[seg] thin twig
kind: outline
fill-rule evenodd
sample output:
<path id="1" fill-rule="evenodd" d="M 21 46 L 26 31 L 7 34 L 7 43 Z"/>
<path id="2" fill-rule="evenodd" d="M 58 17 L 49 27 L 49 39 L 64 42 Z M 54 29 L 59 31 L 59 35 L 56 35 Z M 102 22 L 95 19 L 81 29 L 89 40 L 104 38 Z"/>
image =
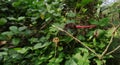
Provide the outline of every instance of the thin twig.
<path id="1" fill-rule="evenodd" d="M 54 57 L 56 57 L 57 51 L 57 46 L 55 46 L 55 53 Z"/>
<path id="2" fill-rule="evenodd" d="M 102 60 L 102 58 L 105 54 L 107 51 L 113 40 L 114 35 L 113 34 L 107 46 L 101 55 L 100 59 L 101 58 Z"/>
<path id="3" fill-rule="evenodd" d="M 72 35 L 68 32 L 59 27 L 58 27 L 54 25 L 51 25 L 61 31 L 66 33 L 67 35 L 71 37 L 75 40 L 77 41 L 90 51 L 93 53 L 99 58 L 99 55 L 92 49 L 86 45 L 78 39 Z"/>
<path id="4" fill-rule="evenodd" d="M 111 38 L 107 46 L 103 52 L 100 57 L 101 58 L 105 55 L 108 50 L 108 49 L 110 46 L 113 40 L 115 33 L 120 26 L 120 23 L 114 30 L 112 34 Z"/>
<path id="5" fill-rule="evenodd" d="M 48 21 L 46 24 L 46 22 L 42 24 L 44 25 L 39 28 L 41 29 L 45 28 L 48 24 L 50 24 L 51 21 Z"/>
<path id="6" fill-rule="evenodd" d="M 107 55 L 109 55 L 113 53 L 120 48 L 120 45 L 118 46 L 114 49 L 106 54 Z"/>

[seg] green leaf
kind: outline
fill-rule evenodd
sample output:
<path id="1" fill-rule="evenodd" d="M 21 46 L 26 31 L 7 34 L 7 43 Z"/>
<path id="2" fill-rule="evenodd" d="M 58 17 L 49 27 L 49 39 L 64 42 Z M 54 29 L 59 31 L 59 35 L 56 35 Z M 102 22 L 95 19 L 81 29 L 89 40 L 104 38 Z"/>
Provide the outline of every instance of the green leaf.
<path id="1" fill-rule="evenodd" d="M 25 19 L 25 17 L 18 17 L 17 21 L 20 21 Z"/>
<path id="2" fill-rule="evenodd" d="M 50 27 L 49 31 L 51 32 L 55 32 L 59 30 L 53 27 Z"/>
<path id="3" fill-rule="evenodd" d="M 93 45 L 96 46 L 97 44 L 96 38 L 94 38 L 93 41 Z"/>
<path id="4" fill-rule="evenodd" d="M 112 36 L 115 29 L 114 27 L 109 29 L 108 28 L 106 36 L 109 37 L 111 37 Z M 114 36 L 118 36 L 117 35 L 116 31 Z"/>
<path id="5" fill-rule="evenodd" d="M 54 57 L 50 59 L 48 64 L 46 65 L 60 65 L 60 62 L 64 59 L 57 57 L 59 58 L 54 58 Z"/>
<path id="6" fill-rule="evenodd" d="M 82 11 L 84 14 L 87 10 L 88 9 L 82 8 Z"/>
<path id="7" fill-rule="evenodd" d="M 67 13 L 67 16 L 70 17 L 75 17 L 76 15 L 77 14 L 71 11 Z"/>
<path id="8" fill-rule="evenodd" d="M 75 23 L 75 20 L 69 20 L 69 19 L 65 22 L 70 23 Z"/>
<path id="9" fill-rule="evenodd" d="M 38 38 L 32 38 L 28 40 L 31 42 L 32 43 L 39 42 Z"/>
<path id="10" fill-rule="evenodd" d="M 64 58 L 57 58 L 56 57 L 55 62 L 59 64 L 63 59 Z"/>
<path id="11" fill-rule="evenodd" d="M 26 48 L 15 48 L 13 49 L 17 51 L 17 52 L 22 54 L 26 53 L 28 49 Z"/>
<path id="12" fill-rule="evenodd" d="M 5 35 L 10 36 L 8 35 L 12 36 L 14 34 L 12 32 L 6 31 L 7 32 L 3 32 L 2 35 Z"/>
<path id="13" fill-rule="evenodd" d="M 73 58 L 77 61 L 78 61 L 83 57 L 79 54 L 81 53 L 75 53 L 77 54 L 73 55 Z"/>
<path id="14" fill-rule="evenodd" d="M 85 37 L 81 35 L 80 35 L 76 37 L 80 40 L 85 40 Z"/>
<path id="15" fill-rule="evenodd" d="M 16 34 L 20 32 L 19 31 L 17 27 L 18 26 L 11 26 L 9 27 L 10 31 L 11 31 Z"/>
<path id="16" fill-rule="evenodd" d="M 61 16 L 61 14 L 59 13 L 55 13 L 52 15 L 57 16 Z"/>
<path id="17" fill-rule="evenodd" d="M 7 17 L 9 20 L 16 21 L 17 19 L 13 17 Z"/>
<path id="18" fill-rule="evenodd" d="M 19 31 L 22 31 L 26 29 L 28 27 L 24 26 L 23 27 L 19 27 Z"/>
<path id="19" fill-rule="evenodd" d="M 65 62 L 65 65 L 78 65 L 71 57 L 69 60 Z"/>
<path id="20" fill-rule="evenodd" d="M 0 56 L 7 55 L 9 53 L 5 52 L 0 52 Z"/>
<path id="21" fill-rule="evenodd" d="M 101 49 L 102 49 L 106 46 L 104 42 L 100 41 L 102 42 L 97 46 Z M 106 40 L 106 42 L 107 42 L 107 41 Z"/>
<path id="22" fill-rule="evenodd" d="M 11 39 L 14 34 L 11 32 L 7 31 L 2 33 L 1 34 L 1 35 L 6 36 L 9 38 L 7 39 Z"/>
<path id="23" fill-rule="evenodd" d="M 58 49 L 58 51 L 62 51 L 63 49 L 64 48 L 59 46 Z"/>
<path id="24" fill-rule="evenodd" d="M 107 18 L 102 18 L 104 19 L 100 19 L 99 24 L 100 26 L 104 26 L 108 25 L 109 19 Z"/>
<path id="25" fill-rule="evenodd" d="M 91 24 L 99 25 L 99 22 L 96 20 L 92 19 L 89 21 L 90 23 Z"/>
<path id="26" fill-rule="evenodd" d="M 104 36 L 106 33 L 106 31 L 101 29 L 97 29 L 98 36 L 99 38 L 104 37 Z"/>
<path id="27" fill-rule="evenodd" d="M 20 5 L 20 4 L 19 0 L 18 2 L 13 2 L 12 5 L 14 7 L 16 7 Z"/>
<path id="28" fill-rule="evenodd" d="M 45 43 L 41 44 L 43 43 L 39 43 L 35 44 L 33 48 L 36 49 L 42 48 L 49 45 L 51 43 L 47 42 Z"/>
<path id="29" fill-rule="evenodd" d="M 87 49 L 82 48 L 78 48 L 80 51 L 74 55 L 73 56 L 72 58 L 75 60 L 78 65 L 89 65 L 90 63 L 89 58 L 89 54 Z"/>
<path id="30" fill-rule="evenodd" d="M 67 41 L 67 43 L 70 43 L 73 39 L 73 38 L 66 36 L 68 37 L 64 37 L 64 38 L 60 40 L 64 42 Z"/>
<path id="31" fill-rule="evenodd" d="M 8 38 L 4 35 L 0 35 L 0 40 L 6 40 Z"/>
<path id="32" fill-rule="evenodd" d="M 49 17 L 45 19 L 45 21 L 49 21 L 53 18 Z"/>
<path id="33" fill-rule="evenodd" d="M 98 65 L 103 65 L 102 61 L 100 60 L 94 59 L 97 64 Z"/>
<path id="34" fill-rule="evenodd" d="M 84 6 L 93 1 L 94 0 L 82 0 L 81 2 L 81 6 Z"/>
<path id="35" fill-rule="evenodd" d="M 7 22 L 8 21 L 4 18 L 0 18 L 0 26 L 5 25 Z"/>
<path id="36" fill-rule="evenodd" d="M 34 49 L 37 49 L 42 48 L 42 43 L 38 43 L 34 45 Z"/>
<path id="37" fill-rule="evenodd" d="M 80 8 L 81 7 L 81 3 L 77 2 L 76 4 L 76 8 Z"/>
<path id="38" fill-rule="evenodd" d="M 32 33 L 32 31 L 27 29 L 23 32 L 25 36 L 30 36 Z"/>
<path id="39" fill-rule="evenodd" d="M 93 24 L 100 26 L 107 26 L 109 22 L 109 18 L 103 18 L 98 21 L 96 20 L 91 20 L 89 21 L 92 25 Z"/>
<path id="40" fill-rule="evenodd" d="M 17 45 L 20 43 L 20 39 L 18 38 L 13 38 L 12 40 L 12 44 L 16 46 Z"/>
<path id="41" fill-rule="evenodd" d="M 12 54 L 11 57 L 17 59 L 15 58 L 20 58 L 19 55 L 20 54 Z"/>

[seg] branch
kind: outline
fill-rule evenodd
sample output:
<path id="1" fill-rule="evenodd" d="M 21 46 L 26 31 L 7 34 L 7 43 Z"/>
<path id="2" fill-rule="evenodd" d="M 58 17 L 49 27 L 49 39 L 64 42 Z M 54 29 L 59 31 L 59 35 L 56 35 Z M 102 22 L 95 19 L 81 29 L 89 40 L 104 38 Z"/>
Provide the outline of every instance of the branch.
<path id="1" fill-rule="evenodd" d="M 99 58 L 99 55 L 92 49 L 86 45 L 78 39 L 72 35 L 68 32 L 59 27 L 58 27 L 54 25 L 51 25 L 54 27 L 63 32 L 64 32 L 69 36 L 73 38 L 73 39 L 77 41 L 86 48 L 93 53 Z"/>
<path id="2" fill-rule="evenodd" d="M 114 49 L 106 54 L 107 55 L 109 55 L 113 53 L 120 48 L 120 45 L 118 46 Z"/>
<path id="3" fill-rule="evenodd" d="M 50 24 L 51 21 L 47 22 L 48 23 L 44 22 L 42 26 L 41 25 L 40 30 L 44 28 L 49 24 Z"/>
<path id="4" fill-rule="evenodd" d="M 101 55 L 100 59 L 101 58 L 102 58 L 108 50 L 108 49 L 111 44 L 113 40 L 114 34 L 113 34 L 107 46 Z"/>
<path id="5" fill-rule="evenodd" d="M 101 58 L 105 55 L 108 50 L 108 49 L 110 46 L 113 40 L 113 38 L 115 34 L 115 33 L 120 26 L 120 23 L 114 30 L 110 40 L 106 48 L 101 55 L 101 57 L 99 58 Z"/>

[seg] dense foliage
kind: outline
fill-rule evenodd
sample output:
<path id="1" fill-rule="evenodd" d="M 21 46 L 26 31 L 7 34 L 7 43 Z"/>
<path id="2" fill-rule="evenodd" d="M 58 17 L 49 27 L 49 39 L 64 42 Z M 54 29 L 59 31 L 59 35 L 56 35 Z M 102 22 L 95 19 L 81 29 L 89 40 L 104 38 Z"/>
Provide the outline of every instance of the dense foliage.
<path id="1" fill-rule="evenodd" d="M 0 64 L 7 65 L 106 65 L 106 60 L 110 58 L 114 58 L 115 56 L 119 57 L 119 56 L 115 55 L 115 51 L 120 47 L 119 41 L 120 33 L 119 27 L 120 27 L 119 19 L 120 21 L 119 15 L 118 15 L 120 11 L 118 3 L 117 3 L 107 8 L 109 9 L 102 11 L 100 5 L 102 2 L 98 0 L 0 0 L 0 28 L 1 26 L 0 33 Z M 80 29 L 73 27 L 76 25 L 80 25 L 85 26 L 93 25 L 96 27 L 86 28 L 78 28 Z"/>

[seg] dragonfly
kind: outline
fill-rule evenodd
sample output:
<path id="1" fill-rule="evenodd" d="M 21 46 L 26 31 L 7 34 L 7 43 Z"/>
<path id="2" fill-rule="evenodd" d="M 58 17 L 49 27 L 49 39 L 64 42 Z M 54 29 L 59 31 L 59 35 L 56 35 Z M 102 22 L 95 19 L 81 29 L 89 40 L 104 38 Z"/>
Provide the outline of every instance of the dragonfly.
<path id="1" fill-rule="evenodd" d="M 89 28 L 87 29 L 95 28 L 97 26 L 92 24 L 93 25 L 77 25 L 73 23 L 69 23 L 65 25 L 64 29 L 75 29 L 73 28 L 78 29 L 82 29 Z"/>

